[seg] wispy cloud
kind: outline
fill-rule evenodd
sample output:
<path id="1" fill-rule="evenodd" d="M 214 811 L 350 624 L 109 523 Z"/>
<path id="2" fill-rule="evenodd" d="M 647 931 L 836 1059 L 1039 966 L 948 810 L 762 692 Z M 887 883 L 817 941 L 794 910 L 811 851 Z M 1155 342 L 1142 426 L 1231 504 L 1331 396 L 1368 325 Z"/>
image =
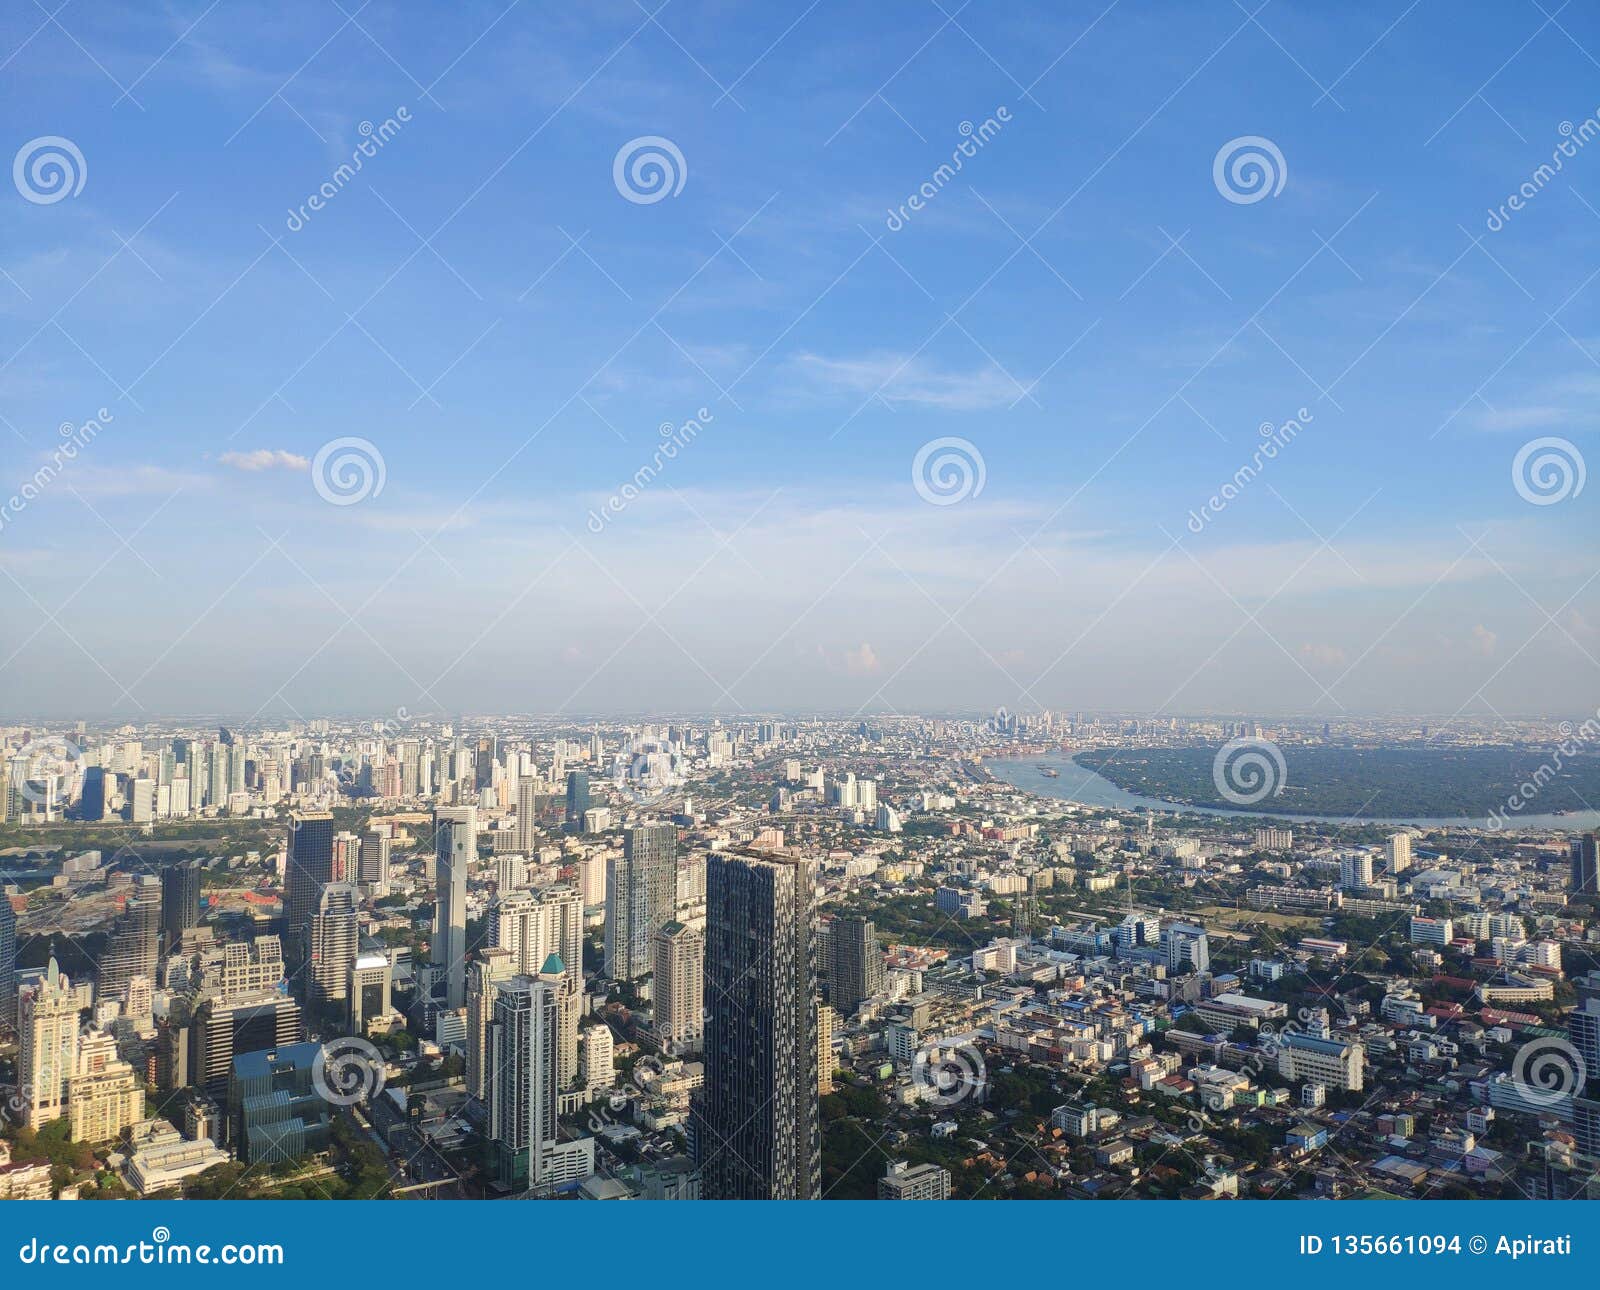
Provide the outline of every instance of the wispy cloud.
<path id="1" fill-rule="evenodd" d="M 897 353 L 877 353 L 855 358 L 836 358 L 807 352 L 796 356 L 796 365 L 815 384 L 830 390 L 864 396 L 876 396 L 891 404 L 902 404 L 953 411 L 976 411 L 1012 405 L 1026 388 L 993 364 L 965 371 L 942 370 L 921 358 Z"/>
<path id="2" fill-rule="evenodd" d="M 309 461 L 306 457 L 281 449 L 262 448 L 246 451 L 232 451 L 221 454 L 218 459 L 221 464 L 246 472 L 259 472 L 278 469 L 297 470 L 309 469 Z"/>

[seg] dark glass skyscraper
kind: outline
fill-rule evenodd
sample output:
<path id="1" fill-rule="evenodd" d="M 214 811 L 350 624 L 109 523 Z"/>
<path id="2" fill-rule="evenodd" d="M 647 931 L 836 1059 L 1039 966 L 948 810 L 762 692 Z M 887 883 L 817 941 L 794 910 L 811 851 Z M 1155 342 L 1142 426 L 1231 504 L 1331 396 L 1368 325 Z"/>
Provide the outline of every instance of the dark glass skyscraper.
<path id="1" fill-rule="evenodd" d="M 1597 860 L 1597 837 L 1593 832 L 1571 839 L 1571 895 L 1600 895 L 1600 864 Z"/>
<path id="2" fill-rule="evenodd" d="M 829 974 L 830 1000 L 835 1008 L 847 1017 L 853 1014 L 863 1001 L 880 992 L 884 984 L 883 960 L 874 924 L 871 920 L 855 917 L 844 917 L 834 920 L 830 937 L 831 967 Z"/>
<path id="3" fill-rule="evenodd" d="M 812 919 L 815 881 L 812 864 L 802 860 L 716 854 L 708 859 L 704 994 L 707 1013 L 704 1086 L 695 1109 L 695 1143 L 707 1199 L 814 1199 L 820 1195 L 820 1148 L 817 1083 L 818 1017 Z"/>
<path id="4" fill-rule="evenodd" d="M 584 814 L 590 807 L 590 792 L 587 771 L 575 770 L 568 773 L 566 783 L 565 825 L 568 829 L 575 832 L 581 831 L 583 827 Z"/>
<path id="5" fill-rule="evenodd" d="M 333 880 L 333 819 L 329 812 L 308 812 L 292 814 L 288 839 L 285 874 L 286 894 L 285 900 L 288 959 L 293 973 L 298 973 L 306 965 L 311 949 L 311 924 L 319 909 L 324 888 Z"/>
<path id="6" fill-rule="evenodd" d="M 161 872 L 162 934 L 162 948 L 164 953 L 172 953 L 178 948 L 183 932 L 198 925 L 202 867 L 200 860 L 188 860 L 169 866 Z"/>
<path id="7" fill-rule="evenodd" d="M 16 917 L 8 897 L 0 894 L 0 1032 L 14 1033 L 17 1026 L 17 985 L 15 972 L 17 948 Z"/>

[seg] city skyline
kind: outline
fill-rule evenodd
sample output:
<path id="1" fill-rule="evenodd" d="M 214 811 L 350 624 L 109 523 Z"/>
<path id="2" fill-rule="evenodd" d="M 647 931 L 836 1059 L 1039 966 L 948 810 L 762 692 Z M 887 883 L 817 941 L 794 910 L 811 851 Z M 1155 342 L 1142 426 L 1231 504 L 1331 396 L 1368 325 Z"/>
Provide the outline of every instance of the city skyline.
<path id="1" fill-rule="evenodd" d="M 1591 328 L 1595 16 L 1491 8 L 1460 24 L 1416 5 L 1338 17 L 1285 1 L 1260 14 L 1172 5 L 974 15 L 905 4 L 830 24 L 823 12 L 598 6 L 583 24 L 512 7 L 417 15 L 293 5 L 285 17 L 196 5 L 158 17 L 87 3 L 55 24 L 9 15 L 0 26 L 14 75 L 13 186 L 1 204 L 0 369 L 13 466 L 0 487 L 1 708 L 41 716 L 207 709 L 245 716 L 339 711 L 939 711 L 1092 707 L 1152 712 L 1529 714 L 1570 711 L 1600 671 L 1585 462 L 1600 350 Z"/>

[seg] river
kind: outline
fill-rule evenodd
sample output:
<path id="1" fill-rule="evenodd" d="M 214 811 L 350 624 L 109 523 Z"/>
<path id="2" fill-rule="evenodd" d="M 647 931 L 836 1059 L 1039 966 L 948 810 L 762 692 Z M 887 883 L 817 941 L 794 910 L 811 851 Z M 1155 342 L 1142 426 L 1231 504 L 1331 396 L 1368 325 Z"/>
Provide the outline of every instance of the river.
<path id="1" fill-rule="evenodd" d="M 1485 828 L 1485 817 L 1430 818 L 1426 817 L 1352 817 L 1263 812 L 1242 807 L 1226 809 L 1185 804 L 1144 796 L 1121 788 L 1098 773 L 1074 762 L 1069 754 L 1048 754 L 1032 757 L 985 760 L 984 767 L 998 778 L 1024 790 L 1086 806 L 1134 811 L 1146 810 L 1226 817 L 1247 817 L 1284 822 L 1350 822 L 1366 824 Z M 1557 815 L 1526 815 L 1515 817 L 1515 830 L 1547 829 L 1578 832 L 1600 828 L 1600 811 L 1583 811 Z M 1060 771 L 1059 778 L 1046 777 L 1039 772 L 1040 765 Z"/>

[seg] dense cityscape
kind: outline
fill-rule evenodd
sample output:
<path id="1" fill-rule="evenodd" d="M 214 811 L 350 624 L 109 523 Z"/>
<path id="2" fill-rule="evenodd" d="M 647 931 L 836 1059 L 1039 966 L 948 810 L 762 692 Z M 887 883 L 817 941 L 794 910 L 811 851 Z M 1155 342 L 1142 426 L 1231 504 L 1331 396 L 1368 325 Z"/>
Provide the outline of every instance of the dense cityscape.
<path id="1" fill-rule="evenodd" d="M 1509 744 L 1487 724 L 1186 718 L 1040 712 L 1024 716 L 599 720 L 413 718 L 7 726 L 0 856 L 0 1197 L 767 1199 L 1486 1197 L 1592 1198 L 1600 1156 L 1600 933 L 1594 812 L 1569 813 L 1565 795 L 1591 773 L 1591 724 L 1526 721 Z M 1433 759 L 1448 800 L 1479 802 L 1466 820 L 1266 814 L 1298 787 L 1297 769 L 1384 755 Z M 1211 807 L 1116 797 L 1114 761 L 1201 757 L 1214 773 Z M 1489 749 L 1496 774 L 1461 755 Z"/>

